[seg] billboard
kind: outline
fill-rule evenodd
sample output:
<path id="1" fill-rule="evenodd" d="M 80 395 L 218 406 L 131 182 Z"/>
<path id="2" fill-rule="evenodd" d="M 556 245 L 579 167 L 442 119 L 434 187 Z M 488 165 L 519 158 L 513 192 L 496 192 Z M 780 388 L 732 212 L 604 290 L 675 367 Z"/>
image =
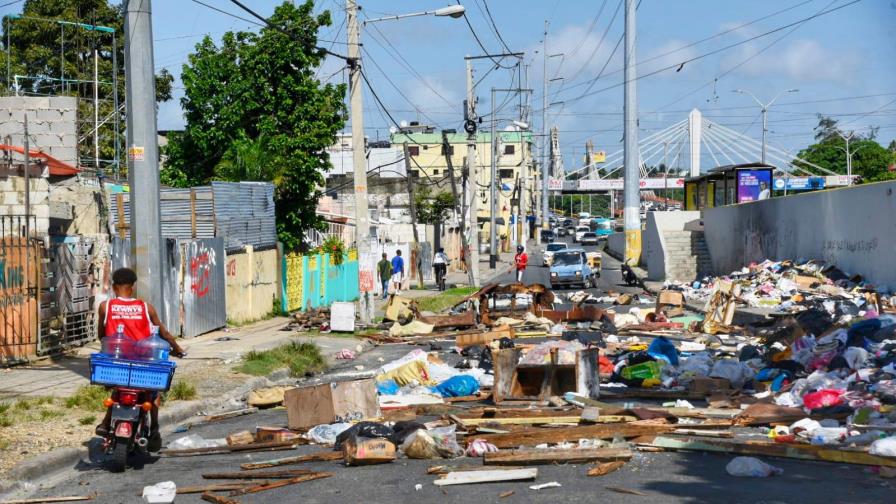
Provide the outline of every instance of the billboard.
<path id="1" fill-rule="evenodd" d="M 825 189 L 826 181 L 825 177 L 790 177 L 786 178 L 775 178 L 774 183 L 774 190 L 784 190 L 795 191 L 808 190 Z"/>
<path id="2" fill-rule="evenodd" d="M 737 202 L 739 203 L 755 201 L 769 198 L 772 185 L 772 172 L 768 169 L 761 170 L 737 170 Z"/>
<path id="3" fill-rule="evenodd" d="M 624 179 L 585 179 L 578 181 L 578 189 L 583 191 L 596 190 L 623 190 L 624 184 Z M 658 189 L 663 189 L 667 187 L 670 189 L 680 189 L 684 187 L 684 178 L 647 178 L 639 180 L 639 188 L 643 190 Z"/>

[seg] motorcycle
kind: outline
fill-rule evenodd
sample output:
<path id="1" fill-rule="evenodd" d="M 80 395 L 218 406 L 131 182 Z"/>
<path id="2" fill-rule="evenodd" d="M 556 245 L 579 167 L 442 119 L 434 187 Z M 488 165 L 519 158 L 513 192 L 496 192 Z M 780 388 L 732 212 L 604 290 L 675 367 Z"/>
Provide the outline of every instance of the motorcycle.
<path id="1" fill-rule="evenodd" d="M 634 286 L 638 285 L 638 279 L 636 275 L 631 267 L 626 261 L 621 264 L 621 270 L 623 281 L 629 286 Z"/>
<path id="2" fill-rule="evenodd" d="M 105 400 L 104 404 L 107 408 L 111 408 L 111 420 L 109 432 L 103 440 L 103 448 L 105 453 L 111 457 L 111 467 L 114 472 L 124 471 L 127 462 L 127 458 L 130 454 L 139 452 L 147 456 L 152 448 L 156 451 L 161 447 L 150 447 L 150 436 L 151 428 L 149 412 L 152 408 L 152 403 L 155 399 L 153 391 L 126 387 L 114 387 L 110 398 Z"/>

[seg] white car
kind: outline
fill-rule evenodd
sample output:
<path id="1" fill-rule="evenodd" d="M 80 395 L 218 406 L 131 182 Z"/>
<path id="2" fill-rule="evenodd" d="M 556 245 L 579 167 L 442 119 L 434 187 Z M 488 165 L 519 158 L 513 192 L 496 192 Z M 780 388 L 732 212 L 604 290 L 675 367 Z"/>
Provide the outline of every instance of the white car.
<path id="1" fill-rule="evenodd" d="M 568 248 L 568 244 L 561 242 L 556 242 L 547 244 L 543 252 L 543 266 L 548 267 L 552 264 L 553 258 L 555 253 L 559 251 L 564 250 Z"/>
<path id="2" fill-rule="evenodd" d="M 583 234 L 591 232 L 591 230 L 589 226 L 579 226 L 575 228 L 574 242 L 579 242 Z"/>

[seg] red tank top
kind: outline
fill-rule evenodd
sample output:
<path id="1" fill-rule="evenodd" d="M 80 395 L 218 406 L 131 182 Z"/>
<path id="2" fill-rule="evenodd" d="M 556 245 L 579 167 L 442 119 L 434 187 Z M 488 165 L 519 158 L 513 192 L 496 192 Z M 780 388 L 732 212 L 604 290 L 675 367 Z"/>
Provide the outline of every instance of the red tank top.
<path id="1" fill-rule="evenodd" d="M 116 333 L 119 324 L 124 325 L 124 333 L 133 340 L 138 341 L 147 338 L 151 335 L 151 323 L 146 303 L 140 299 L 117 298 L 107 300 L 105 315 L 105 336 L 110 336 Z"/>

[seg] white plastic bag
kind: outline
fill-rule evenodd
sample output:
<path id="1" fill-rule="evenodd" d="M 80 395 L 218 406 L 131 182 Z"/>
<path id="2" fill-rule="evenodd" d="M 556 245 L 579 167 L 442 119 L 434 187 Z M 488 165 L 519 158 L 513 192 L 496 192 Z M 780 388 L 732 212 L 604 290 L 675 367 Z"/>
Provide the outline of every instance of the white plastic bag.
<path id="1" fill-rule="evenodd" d="M 335 423 L 333 424 L 324 424 L 318 425 L 312 428 L 306 433 L 304 437 L 318 444 L 335 444 L 337 436 L 352 426 L 352 423 Z"/>
<path id="2" fill-rule="evenodd" d="M 223 446 L 227 444 L 226 439 L 222 438 L 218 439 L 206 439 L 197 434 L 189 434 L 189 435 L 179 438 L 168 444 L 167 448 L 173 450 L 199 448 L 209 448 Z"/>
<path id="3" fill-rule="evenodd" d="M 726 469 L 729 475 L 739 477 L 765 477 L 783 474 L 783 469 L 767 464 L 757 458 L 751 457 L 736 457 L 727 464 Z"/>
<path id="4" fill-rule="evenodd" d="M 176 495 L 176 484 L 172 481 L 165 481 L 153 485 L 144 487 L 142 495 L 143 500 L 148 503 L 172 503 Z"/>
<path id="5" fill-rule="evenodd" d="M 879 439 L 873 442 L 870 447 L 869 452 L 870 454 L 875 455 L 891 457 L 896 457 L 896 437 L 886 437 L 888 438 Z"/>

